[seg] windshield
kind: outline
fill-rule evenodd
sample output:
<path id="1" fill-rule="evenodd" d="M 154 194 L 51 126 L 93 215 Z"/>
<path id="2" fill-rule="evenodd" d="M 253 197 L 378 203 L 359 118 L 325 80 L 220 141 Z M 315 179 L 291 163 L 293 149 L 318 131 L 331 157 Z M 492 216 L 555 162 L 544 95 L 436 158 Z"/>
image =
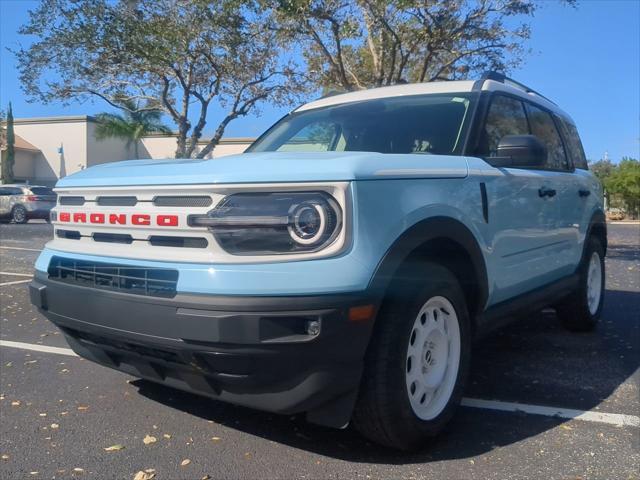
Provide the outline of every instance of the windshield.
<path id="1" fill-rule="evenodd" d="M 470 116 L 471 94 L 424 95 L 384 98 L 343 104 L 294 113 L 285 117 L 262 136 L 246 151 L 253 152 L 310 152 L 333 151 L 359 151 L 400 154 L 416 153 L 425 154 L 460 154 L 464 136 Z"/>

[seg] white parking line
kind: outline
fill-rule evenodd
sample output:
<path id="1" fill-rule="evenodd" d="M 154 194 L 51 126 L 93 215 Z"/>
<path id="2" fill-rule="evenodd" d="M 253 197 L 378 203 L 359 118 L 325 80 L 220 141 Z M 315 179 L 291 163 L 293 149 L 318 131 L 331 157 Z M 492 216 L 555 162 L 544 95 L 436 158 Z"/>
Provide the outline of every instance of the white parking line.
<path id="1" fill-rule="evenodd" d="M 10 272 L 4 272 L 0 271 L 0 275 L 7 275 L 20 276 L 29 277 L 33 277 L 33 275 L 31 274 L 16 273 Z"/>
<path id="2" fill-rule="evenodd" d="M 26 280 L 13 281 L 1 283 L 0 282 L 0 286 L 6 286 L 19 284 L 31 282 L 31 278 Z"/>
<path id="3" fill-rule="evenodd" d="M 494 410 L 510 412 L 521 412 L 530 414 L 569 419 L 581 420 L 585 421 L 610 424 L 618 426 L 629 426 L 640 427 L 640 417 L 632 415 L 608 413 L 557 408 L 553 407 L 506 402 L 485 400 L 480 399 L 464 398 L 461 405 L 468 407 Z"/>
<path id="4" fill-rule="evenodd" d="M 41 345 L 29 344 L 28 343 L 0 340 L 0 346 L 3 347 L 17 348 L 19 349 L 35 351 L 49 353 L 72 356 L 78 356 L 73 350 L 67 348 L 53 347 Z"/>
<path id="5" fill-rule="evenodd" d="M 40 252 L 43 250 L 41 249 L 36 249 L 20 247 L 14 247 L 4 246 L 0 246 L 0 249 L 16 250 L 29 251 Z"/>
<path id="6" fill-rule="evenodd" d="M 640 427 L 640 417 L 632 415 L 565 409 L 545 406 L 488 400 L 469 398 L 463 398 L 461 404 L 465 407 L 511 412 L 518 412 L 543 416 L 578 420 L 622 426 Z M 0 340 L 0 347 L 7 347 L 49 353 L 72 356 L 79 356 L 71 349 Z"/>

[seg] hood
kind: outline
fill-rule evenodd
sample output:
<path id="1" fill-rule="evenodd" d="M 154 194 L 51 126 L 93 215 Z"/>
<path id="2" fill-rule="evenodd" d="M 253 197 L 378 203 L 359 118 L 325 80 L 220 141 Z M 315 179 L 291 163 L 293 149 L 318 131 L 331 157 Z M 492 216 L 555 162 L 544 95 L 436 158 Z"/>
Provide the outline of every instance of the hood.
<path id="1" fill-rule="evenodd" d="M 410 178 L 461 178 L 467 176 L 468 169 L 465 157 L 416 154 L 384 154 L 365 152 L 319 152 L 315 153 L 281 152 L 264 152 L 234 155 L 207 160 L 179 159 L 153 160 L 136 160 L 101 164 L 60 179 L 56 186 L 65 188 L 72 187 L 203 184 L 265 183 L 341 181 Z"/>

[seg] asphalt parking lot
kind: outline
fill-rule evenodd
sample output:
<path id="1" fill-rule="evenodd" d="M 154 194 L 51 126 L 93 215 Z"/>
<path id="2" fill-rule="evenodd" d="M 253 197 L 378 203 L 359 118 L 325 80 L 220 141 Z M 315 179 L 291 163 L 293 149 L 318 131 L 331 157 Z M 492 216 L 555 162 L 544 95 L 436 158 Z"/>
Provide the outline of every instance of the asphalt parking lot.
<path id="1" fill-rule="evenodd" d="M 35 222 L 24 225 L 0 225 L 0 478 L 85 478 L 132 479 L 137 472 L 146 469 L 158 479 L 247 478 L 424 478 L 483 479 L 523 478 L 584 479 L 593 478 L 640 479 L 640 225 L 610 225 L 605 304 L 602 322 L 594 333 L 574 334 L 564 331 L 552 311 L 537 313 L 479 342 L 474 348 L 473 369 L 465 403 L 446 432 L 417 453 L 407 454 L 389 451 L 366 442 L 350 429 L 339 431 L 309 425 L 300 418 L 277 416 L 228 405 L 147 383 L 69 355 L 69 350 L 34 351 L 39 347 L 67 348 L 64 337 L 29 304 L 27 286 L 37 254 L 52 234 L 50 225 Z M 561 418 L 580 414 L 582 419 Z"/>

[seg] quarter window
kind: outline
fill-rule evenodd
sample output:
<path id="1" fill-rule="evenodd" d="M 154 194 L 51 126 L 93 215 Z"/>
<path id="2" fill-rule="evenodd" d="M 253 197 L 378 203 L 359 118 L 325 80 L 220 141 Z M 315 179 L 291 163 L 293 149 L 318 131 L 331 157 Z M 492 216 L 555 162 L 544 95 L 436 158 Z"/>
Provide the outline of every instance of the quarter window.
<path id="1" fill-rule="evenodd" d="M 537 137 L 547 148 L 548 152 L 545 168 L 556 170 L 568 170 L 569 166 L 565 152 L 563 143 L 554 121 L 550 113 L 535 106 L 527 103 L 527 111 L 531 128 L 531 133 Z"/>
<path id="2" fill-rule="evenodd" d="M 498 144 L 501 138 L 508 135 L 525 135 L 529 134 L 529 130 L 526 116 L 523 104 L 521 101 L 501 95 L 497 95 L 492 99 L 478 151 L 478 156 L 488 157 L 497 156 L 497 150 Z"/>
<path id="3" fill-rule="evenodd" d="M 572 159 L 575 167 L 581 169 L 588 170 L 587 160 L 584 151 L 576 126 L 568 121 L 561 118 L 559 121 L 562 127 L 568 150 L 568 152 Z"/>

